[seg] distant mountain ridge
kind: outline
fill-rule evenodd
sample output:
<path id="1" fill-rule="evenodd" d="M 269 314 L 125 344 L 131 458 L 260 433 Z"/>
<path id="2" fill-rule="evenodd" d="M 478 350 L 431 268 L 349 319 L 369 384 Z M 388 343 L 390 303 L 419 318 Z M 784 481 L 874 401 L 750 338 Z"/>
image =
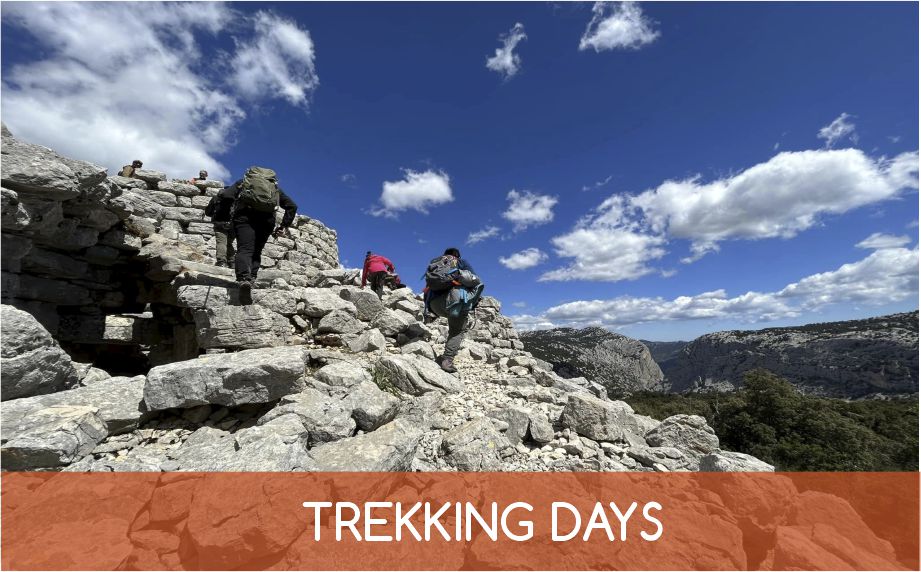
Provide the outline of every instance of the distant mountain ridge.
<path id="1" fill-rule="evenodd" d="M 722 331 L 704 335 L 690 342 L 660 342 L 638 341 L 598 327 L 581 329 L 563 328 L 521 333 L 521 339 L 532 354 L 553 364 L 555 371 L 568 377 L 583 376 L 610 389 L 628 392 L 649 389 L 679 393 L 702 391 L 730 391 L 741 386 L 744 374 L 754 369 L 763 368 L 785 378 L 803 392 L 827 397 L 854 398 L 907 395 L 918 392 L 918 311 L 863 319 L 746 331 Z"/>
<path id="2" fill-rule="evenodd" d="M 729 390 L 740 386 L 745 372 L 761 367 L 785 378 L 806 393 L 831 397 L 858 398 L 876 394 L 891 395 L 909 394 L 918 392 L 918 311 L 863 319 L 748 331 L 724 331 L 704 335 L 687 344 L 677 355 L 660 363 L 671 391 Z"/>
<path id="3" fill-rule="evenodd" d="M 564 377 L 585 377 L 606 387 L 612 395 L 619 393 L 648 390 L 661 391 L 664 375 L 646 345 L 639 341 L 598 327 L 592 327 L 583 329 L 563 328 L 520 333 L 520 338 L 529 352 L 536 357 L 552 364 L 555 372 Z"/>

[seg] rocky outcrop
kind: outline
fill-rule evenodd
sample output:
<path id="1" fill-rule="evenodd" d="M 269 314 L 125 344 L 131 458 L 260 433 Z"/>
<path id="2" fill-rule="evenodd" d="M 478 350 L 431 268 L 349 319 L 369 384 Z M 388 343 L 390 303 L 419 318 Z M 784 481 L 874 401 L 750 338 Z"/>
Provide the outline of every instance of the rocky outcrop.
<path id="1" fill-rule="evenodd" d="M 797 327 L 775 328 L 753 331 L 731 331 L 708 334 L 689 343 L 677 356 L 661 364 L 673 392 L 718 390 L 725 391 L 741 387 L 745 373 L 754 369 L 765 369 L 786 379 L 803 392 L 830 397 L 857 398 L 878 395 L 904 395 L 918 393 L 918 311 L 860 320 L 814 324 Z"/>
<path id="2" fill-rule="evenodd" d="M 560 328 L 521 333 L 521 338 L 528 352 L 536 357 L 553 365 L 554 371 L 566 378 L 584 377 L 605 387 L 614 395 L 620 395 L 636 391 L 661 390 L 664 376 L 646 346 L 641 342 L 599 327 L 592 327 L 579 330 L 568 328 Z"/>
<path id="3" fill-rule="evenodd" d="M 49 333 L 31 314 L 4 304 L 0 306 L 0 330 L 3 342 L 0 348 L 0 392 L 3 400 L 13 399 L 57 392 L 76 386 L 78 382 L 78 374 L 69 355 L 63 351 Z"/>

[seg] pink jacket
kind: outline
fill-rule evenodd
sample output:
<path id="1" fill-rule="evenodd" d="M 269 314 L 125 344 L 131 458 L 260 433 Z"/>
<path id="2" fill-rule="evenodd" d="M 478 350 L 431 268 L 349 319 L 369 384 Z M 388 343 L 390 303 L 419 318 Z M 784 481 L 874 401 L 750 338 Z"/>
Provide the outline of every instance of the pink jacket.
<path id="1" fill-rule="evenodd" d="M 366 286 L 366 281 L 369 274 L 376 272 L 386 271 L 393 272 L 394 270 L 394 266 L 392 262 L 384 256 L 378 255 L 372 255 L 366 259 L 364 265 L 362 273 L 362 287 Z"/>

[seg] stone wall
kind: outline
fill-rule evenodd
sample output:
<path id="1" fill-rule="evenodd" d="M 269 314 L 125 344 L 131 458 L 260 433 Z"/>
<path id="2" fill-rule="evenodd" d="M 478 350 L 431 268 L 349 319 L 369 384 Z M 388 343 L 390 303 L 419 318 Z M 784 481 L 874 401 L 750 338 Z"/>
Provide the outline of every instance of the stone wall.
<path id="1" fill-rule="evenodd" d="M 203 210 L 224 183 L 210 180 L 197 185 L 167 180 L 163 173 L 139 170 L 137 178 L 108 176 L 104 168 L 58 155 L 50 149 L 17 140 L 4 126 L 2 132 L 2 282 L 0 296 L 3 302 L 31 313 L 74 357 L 108 366 L 119 373 L 143 373 L 148 366 L 197 356 L 201 349 L 196 336 L 194 316 L 176 298 L 177 288 L 205 275 L 204 282 L 234 283 L 232 272 L 214 267 L 214 232 Z M 299 214 L 287 235 L 269 240 L 262 257 L 265 280 L 281 280 L 293 286 L 317 286 L 344 274 L 339 265 L 336 233 L 318 221 Z"/>

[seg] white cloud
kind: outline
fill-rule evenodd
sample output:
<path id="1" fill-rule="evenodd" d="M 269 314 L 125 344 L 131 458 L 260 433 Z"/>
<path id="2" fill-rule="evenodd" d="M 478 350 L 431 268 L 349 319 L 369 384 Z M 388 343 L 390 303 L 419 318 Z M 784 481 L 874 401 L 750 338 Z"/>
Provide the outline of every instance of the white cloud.
<path id="1" fill-rule="evenodd" d="M 552 221 L 554 216 L 553 208 L 559 200 L 554 196 L 534 194 L 529 191 L 520 191 L 512 190 L 506 195 L 510 203 L 509 206 L 502 216 L 514 224 L 516 231 L 520 231 L 530 226 L 537 226 Z"/>
<path id="2" fill-rule="evenodd" d="M 406 210 L 415 210 L 426 215 L 431 207 L 450 202 L 454 200 L 449 176 L 442 171 L 429 170 L 422 172 L 406 169 L 402 180 L 384 182 L 379 207 L 373 209 L 369 212 L 375 216 L 395 216 L 400 212 Z"/>
<path id="3" fill-rule="evenodd" d="M 354 188 L 357 178 L 354 174 L 347 173 L 340 176 L 340 181 L 344 184 L 350 187 Z"/>
<path id="4" fill-rule="evenodd" d="M 912 241 L 907 235 L 896 236 L 877 232 L 871 235 L 856 245 L 859 248 L 869 249 L 873 250 L 889 248 L 897 248 L 905 246 Z"/>
<path id="5" fill-rule="evenodd" d="M 233 145 L 237 128 L 246 115 L 245 106 L 277 98 L 304 106 L 310 91 L 316 87 L 316 75 L 312 68 L 313 50 L 307 31 L 263 11 L 247 17 L 223 3 L 143 3 L 139 17 L 138 4 L 117 2 L 81 3 L 53 2 L 3 5 L 3 22 L 29 31 L 40 48 L 32 60 L 4 68 L 2 116 L 15 135 L 54 148 L 63 154 L 105 165 L 112 173 L 135 158 L 143 159 L 146 168 L 161 170 L 174 177 L 189 177 L 204 168 L 216 177 L 227 178 L 230 173 L 217 157 Z M 234 82 L 233 63 L 257 47 L 272 65 L 270 84 L 279 90 L 246 90 L 245 83 Z M 230 55 L 215 51 L 204 52 L 198 40 L 202 36 L 233 39 L 236 47 Z"/>
<path id="6" fill-rule="evenodd" d="M 255 36 L 251 40 L 240 42 L 231 63 L 233 71 L 232 81 L 242 95 L 251 99 L 262 99 L 278 94 L 294 106 L 306 106 L 312 93 L 320 83 L 315 68 L 315 49 L 309 33 L 290 20 L 268 12 L 258 12 L 255 17 Z"/>
<path id="7" fill-rule="evenodd" d="M 527 307 L 527 303 L 522 301 L 517 301 L 510 304 L 514 307 L 519 308 L 523 308 Z"/>
<path id="8" fill-rule="evenodd" d="M 494 237 L 498 235 L 500 231 L 499 227 L 493 226 L 488 226 L 478 231 L 472 232 L 468 235 L 466 242 L 467 245 L 472 245 Z"/>
<path id="9" fill-rule="evenodd" d="M 878 306 L 918 297 L 919 252 L 917 246 L 913 249 L 901 248 L 885 248 L 876 250 L 862 260 L 844 265 L 833 271 L 811 275 L 774 292 L 748 292 L 731 298 L 722 289 L 690 296 L 680 296 L 670 300 L 660 297 L 639 297 L 625 296 L 604 300 L 579 300 L 555 306 L 538 315 L 511 316 L 517 327 L 524 329 L 538 329 L 565 326 L 582 326 L 596 325 L 615 327 L 661 321 L 683 321 L 705 319 L 730 319 L 745 322 L 761 322 L 793 317 L 829 304 L 856 303 Z"/>
<path id="10" fill-rule="evenodd" d="M 628 229 L 609 227 L 602 223 L 595 222 L 588 225 L 577 228 L 567 234 L 552 239 L 556 254 L 561 257 L 574 259 L 568 266 L 547 272 L 540 277 L 539 281 L 567 281 L 574 280 L 611 281 L 632 280 L 656 271 L 647 264 L 665 255 L 665 238 L 634 232 Z"/>
<path id="11" fill-rule="evenodd" d="M 816 137 L 825 140 L 825 148 L 832 148 L 838 141 L 846 137 L 853 143 L 856 144 L 859 138 L 856 132 L 856 125 L 848 120 L 854 117 L 846 113 L 843 113 L 831 123 L 821 128 Z"/>
<path id="12" fill-rule="evenodd" d="M 548 258 L 547 254 L 536 248 L 529 248 L 518 252 L 514 253 L 507 257 L 500 257 L 499 262 L 508 269 L 515 270 L 521 270 L 531 268 L 545 262 Z"/>
<path id="13" fill-rule="evenodd" d="M 654 29 L 654 23 L 644 15 L 639 4 L 632 2 L 608 2 L 598 1 L 593 5 L 593 16 L 580 41 L 579 50 L 594 49 L 597 53 L 604 50 L 625 49 L 638 49 L 655 41 L 660 35 L 658 31 Z"/>
<path id="14" fill-rule="evenodd" d="M 502 47 L 496 49 L 494 56 L 488 58 L 486 64 L 487 68 L 501 74 L 505 79 L 509 79 L 519 72 L 521 64 L 521 58 L 514 51 L 518 44 L 527 37 L 524 31 L 524 25 L 517 22 L 507 34 L 502 34 L 499 39 L 502 43 Z"/>
<path id="15" fill-rule="evenodd" d="M 604 187 L 611 181 L 613 176 L 609 174 L 609 176 L 602 180 L 596 182 L 589 185 L 583 185 L 582 191 L 589 191 Z"/>

